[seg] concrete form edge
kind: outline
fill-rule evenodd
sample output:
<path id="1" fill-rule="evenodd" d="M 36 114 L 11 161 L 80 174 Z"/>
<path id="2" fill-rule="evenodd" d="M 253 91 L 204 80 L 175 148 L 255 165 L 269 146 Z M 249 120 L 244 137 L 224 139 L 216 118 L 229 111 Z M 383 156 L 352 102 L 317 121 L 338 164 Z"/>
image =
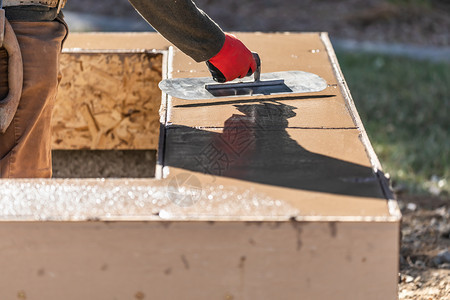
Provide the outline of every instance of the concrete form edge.
<path id="1" fill-rule="evenodd" d="M 166 133 L 165 131 L 167 123 L 169 110 L 170 108 L 169 103 L 171 96 L 161 91 L 161 104 L 159 112 L 160 116 L 160 130 L 155 171 L 155 178 L 159 180 L 164 178 L 164 164 L 165 142 L 165 137 Z M 162 65 L 162 80 L 167 79 L 172 77 L 173 69 L 173 48 L 171 45 L 167 50 L 163 52 Z"/>
<path id="2" fill-rule="evenodd" d="M 146 215 L 130 216 L 122 215 L 120 216 L 105 216 L 93 218 L 57 218 L 53 217 L 42 219 L 25 216 L 15 216 L 12 218 L 4 217 L 0 218 L 0 223 L 42 222 L 71 222 L 75 223 L 98 222 L 149 222 L 153 221 L 160 222 L 212 222 L 272 222 L 304 222 L 341 223 L 394 223 L 398 220 L 391 216 L 369 216 L 365 217 L 351 216 L 307 216 L 287 217 L 259 216 L 261 217 L 247 216 L 232 217 L 208 215 L 200 216 L 193 218 L 192 216 L 186 217 L 179 217 L 161 218 L 160 216 Z"/>
<path id="3" fill-rule="evenodd" d="M 364 146 L 375 173 L 379 179 L 382 190 L 388 202 L 388 207 L 390 215 L 393 217 L 393 221 L 401 221 L 401 213 L 396 200 L 395 200 L 389 184 L 389 180 L 382 171 L 381 164 L 370 142 L 369 138 L 358 113 L 353 99 L 341 69 L 340 69 L 336 55 L 327 32 L 321 32 L 320 37 L 325 47 L 335 75 L 338 81 L 338 84 L 341 90 L 346 103 L 346 105 L 349 110 L 354 123 L 360 133 L 360 139 Z"/>

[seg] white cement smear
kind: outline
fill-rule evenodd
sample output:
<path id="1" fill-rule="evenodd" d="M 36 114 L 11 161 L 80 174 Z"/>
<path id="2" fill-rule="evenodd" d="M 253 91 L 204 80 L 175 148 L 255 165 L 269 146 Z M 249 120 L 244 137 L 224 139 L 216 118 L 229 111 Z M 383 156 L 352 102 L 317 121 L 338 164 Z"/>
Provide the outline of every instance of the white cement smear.
<path id="1" fill-rule="evenodd" d="M 292 205 L 282 200 L 271 198 L 263 194 L 255 192 L 250 186 L 248 189 L 211 184 L 203 186 L 200 191 L 196 186 L 192 191 L 184 185 L 178 194 L 172 191 L 177 187 L 169 186 L 167 180 L 132 179 L 128 180 L 106 179 L 79 180 L 74 179 L 63 179 L 59 180 L 0 180 L 0 220 L 7 221 L 78 221 L 111 220 L 200 220 L 287 219 L 300 213 Z M 199 192 L 199 197 L 192 205 L 184 206 L 177 205 L 177 200 L 174 195 L 184 198 L 188 195 L 197 195 Z"/>

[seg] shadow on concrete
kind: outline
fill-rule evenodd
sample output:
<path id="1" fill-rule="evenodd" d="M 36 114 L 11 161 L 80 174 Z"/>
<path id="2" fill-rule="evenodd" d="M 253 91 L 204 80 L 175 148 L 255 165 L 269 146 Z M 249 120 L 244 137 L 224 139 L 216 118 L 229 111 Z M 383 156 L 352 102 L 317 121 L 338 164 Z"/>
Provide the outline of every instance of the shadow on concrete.
<path id="1" fill-rule="evenodd" d="M 188 104 L 174 105 L 175 108 L 184 107 L 200 107 L 209 106 L 207 107 L 213 106 L 231 104 L 254 103 L 255 99 L 253 97 L 249 99 L 229 100 L 215 100 L 214 102 L 200 103 L 192 103 Z M 317 99 L 332 98 L 337 96 L 335 95 L 311 95 L 303 96 L 295 95 L 293 96 L 281 96 L 275 97 L 271 96 L 269 101 L 273 102 L 287 100 L 298 100 L 313 99 Z"/>
<path id="2" fill-rule="evenodd" d="M 229 177 L 254 182 L 283 187 L 336 194 L 367 197 L 376 197 L 384 199 L 378 178 L 371 168 L 351 163 L 327 156 L 311 152 L 301 146 L 301 141 L 294 140 L 287 131 L 288 119 L 296 116 L 295 107 L 277 102 L 272 103 L 265 102 L 257 104 L 245 104 L 233 105 L 244 115 L 234 114 L 227 119 L 224 125 L 223 131 L 203 130 L 184 126 L 172 125 L 166 129 L 166 136 L 164 165 L 213 175 Z"/>

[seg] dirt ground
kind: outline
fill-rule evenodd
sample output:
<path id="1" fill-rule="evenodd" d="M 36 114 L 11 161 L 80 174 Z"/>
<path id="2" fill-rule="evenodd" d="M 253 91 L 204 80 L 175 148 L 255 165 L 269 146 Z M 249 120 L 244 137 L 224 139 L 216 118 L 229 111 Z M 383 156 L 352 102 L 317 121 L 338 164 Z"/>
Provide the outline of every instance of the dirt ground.
<path id="1" fill-rule="evenodd" d="M 450 201 L 449 197 L 442 197 L 397 195 L 403 216 L 402 225 L 402 238 L 400 264 L 399 289 L 399 300 L 406 300 L 415 299 L 422 300 L 450 300 L 450 294 L 450 243 Z"/>
<path id="2" fill-rule="evenodd" d="M 197 5 L 204 10 L 227 31 L 328 31 L 331 38 L 352 39 L 360 41 L 364 40 L 413 44 L 417 45 L 450 46 L 450 4 L 448 0 L 417 1 L 397 0 L 384 1 L 376 0 L 345 0 L 341 1 L 325 0 L 282 1 L 274 0 L 252 0 L 242 1 L 196 0 Z M 450 196 L 433 197 L 429 196 L 414 196 L 401 194 L 397 195 L 403 215 L 399 283 L 399 300 L 450 300 Z M 126 0 L 78 0 L 68 1 L 67 10 L 121 17 L 140 18 Z"/>

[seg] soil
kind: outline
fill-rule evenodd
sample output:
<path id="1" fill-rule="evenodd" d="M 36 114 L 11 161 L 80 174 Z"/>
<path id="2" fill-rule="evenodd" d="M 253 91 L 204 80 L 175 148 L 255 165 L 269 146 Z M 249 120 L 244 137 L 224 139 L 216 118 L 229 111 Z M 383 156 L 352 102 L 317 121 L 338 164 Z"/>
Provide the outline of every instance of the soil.
<path id="1" fill-rule="evenodd" d="M 288 1 L 268 0 L 227 1 L 211 0 L 197 0 L 196 3 L 227 31 L 328 31 L 331 38 L 350 39 L 360 41 L 372 41 L 446 47 L 450 45 L 450 2 L 446 0 L 383 0 L 344 0 L 340 1 L 328 0 L 292 0 Z M 399 281 L 399 300 L 417 299 L 422 300 L 450 300 L 450 261 L 445 260 L 450 254 L 450 196 L 446 195 L 440 197 L 401 194 L 397 196 L 403 215 Z M 79 0 L 67 2 L 66 10 L 87 13 L 130 18 L 140 18 L 126 0 Z M 112 173 L 104 169 L 104 173 L 94 173 L 98 177 Z"/>
<path id="2" fill-rule="evenodd" d="M 422 300 L 450 300 L 450 259 L 445 263 L 439 254 L 445 251 L 450 255 L 450 210 L 450 197 L 417 196 L 405 195 L 397 195 L 398 200 L 403 216 L 401 230 L 402 228 L 402 239 L 400 257 L 399 292 L 399 300 L 406 300 L 415 299 Z"/>

